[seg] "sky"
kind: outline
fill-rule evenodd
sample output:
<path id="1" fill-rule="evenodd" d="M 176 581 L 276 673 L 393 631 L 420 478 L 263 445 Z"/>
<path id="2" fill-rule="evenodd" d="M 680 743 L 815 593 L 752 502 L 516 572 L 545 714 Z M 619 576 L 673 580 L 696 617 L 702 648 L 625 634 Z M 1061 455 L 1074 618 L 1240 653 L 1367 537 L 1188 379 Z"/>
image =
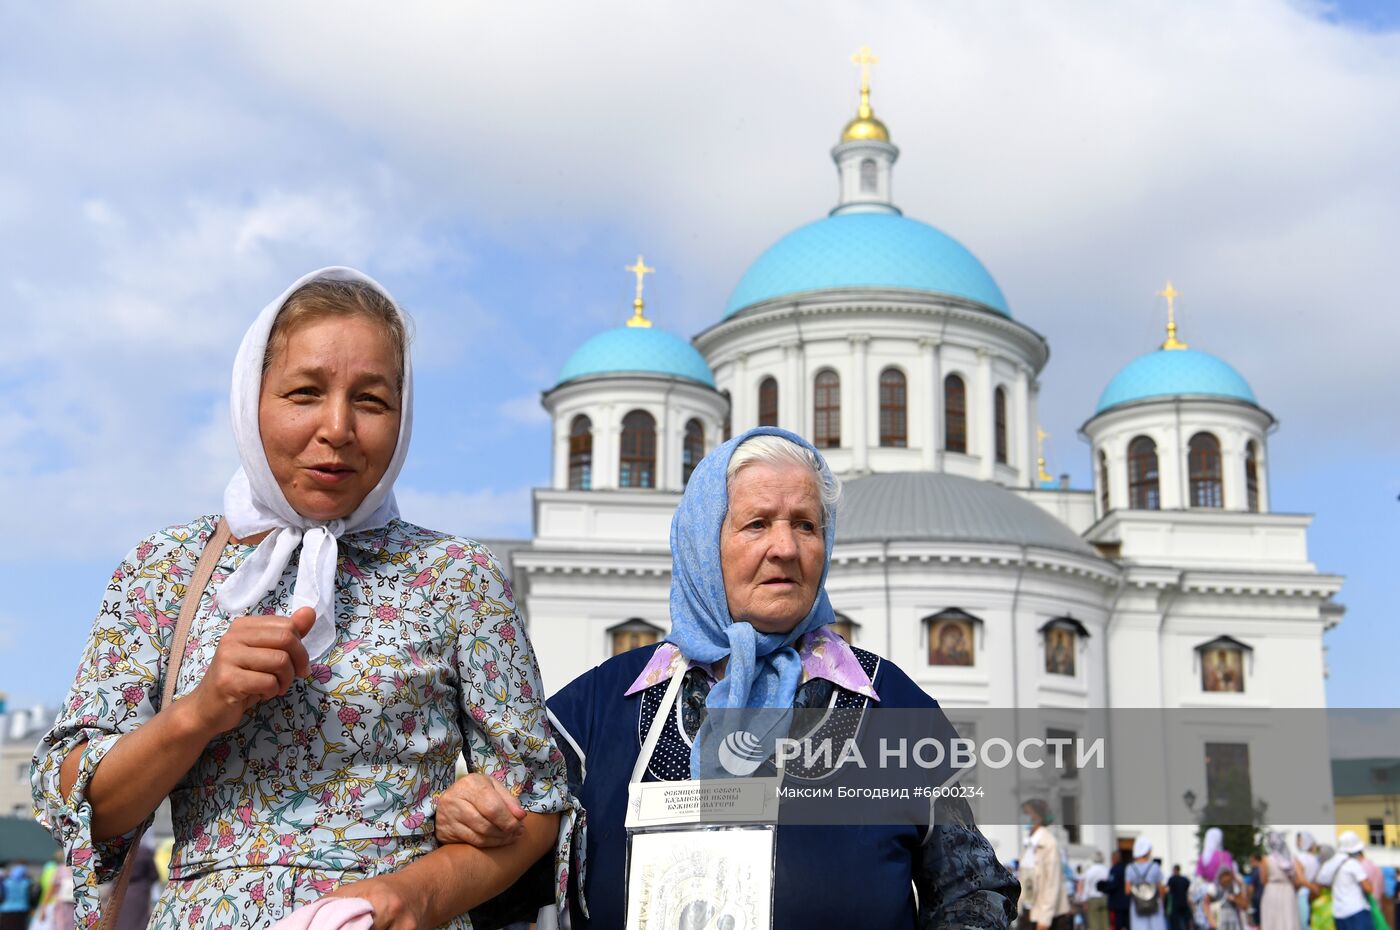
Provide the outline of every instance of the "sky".
<path id="1" fill-rule="evenodd" d="M 379 278 L 415 317 L 416 435 L 398 493 L 405 517 L 487 538 L 529 536 L 529 489 L 549 481 L 549 425 L 538 400 L 578 344 L 629 315 L 633 281 L 622 266 L 646 254 L 649 317 L 687 337 L 714 323 L 747 265 L 786 231 L 825 214 L 837 197 L 830 149 L 857 102 L 856 48 L 875 50 L 874 105 L 900 149 L 893 194 L 907 215 L 932 223 L 965 243 L 997 278 L 1014 315 L 1050 341 L 1040 400 L 1050 470 L 1089 486 L 1089 450 L 1077 433 L 1112 374 L 1163 339 L 1159 289 L 1173 280 L 1183 340 L 1232 362 L 1280 424 L 1270 440 L 1272 507 L 1315 515 L 1309 553 L 1322 571 L 1345 574 L 1346 621 L 1326 637 L 1331 705 L 1391 707 L 1400 508 L 1396 286 L 1391 273 L 1400 244 L 1400 13 L 1394 3 L 1281 0 L 1063 0 L 1034 4 L 1002 0 L 531 4 L 340 2 L 225 3 L 143 1 L 120 5 L 0 4 L 0 686 L 14 705 L 61 700 L 112 567 L 152 529 L 215 511 L 236 459 L 227 422 L 227 378 L 238 338 L 261 307 L 307 269 L 349 263 Z"/>

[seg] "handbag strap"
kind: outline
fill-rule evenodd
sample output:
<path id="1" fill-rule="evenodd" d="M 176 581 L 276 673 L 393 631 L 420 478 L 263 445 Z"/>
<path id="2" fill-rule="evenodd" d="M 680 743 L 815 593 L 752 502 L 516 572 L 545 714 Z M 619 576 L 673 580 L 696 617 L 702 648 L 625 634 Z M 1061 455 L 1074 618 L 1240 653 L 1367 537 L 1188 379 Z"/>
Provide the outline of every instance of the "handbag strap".
<path id="1" fill-rule="evenodd" d="M 227 522 L 221 518 L 213 533 L 205 545 L 184 595 L 162 675 L 161 710 L 170 707 L 173 698 L 177 677 L 182 664 L 192 622 L 210 578 L 231 535 Z M 113 891 L 103 906 L 98 930 L 113 930 L 121 910 L 145 829 L 141 827 L 133 836 L 117 876 Z"/>

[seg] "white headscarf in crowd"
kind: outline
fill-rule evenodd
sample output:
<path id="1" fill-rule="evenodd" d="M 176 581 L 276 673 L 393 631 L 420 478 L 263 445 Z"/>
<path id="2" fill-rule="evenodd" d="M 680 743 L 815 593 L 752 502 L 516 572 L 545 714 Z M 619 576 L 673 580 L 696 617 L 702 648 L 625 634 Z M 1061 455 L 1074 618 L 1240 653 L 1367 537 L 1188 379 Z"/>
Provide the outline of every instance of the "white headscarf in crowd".
<path id="1" fill-rule="evenodd" d="M 1134 841 L 1132 853 L 1134 858 L 1140 858 L 1150 853 L 1153 847 L 1152 841 L 1144 835 L 1139 835 Z"/>
<path id="2" fill-rule="evenodd" d="M 276 587 L 297 549 L 302 549 L 288 613 L 309 605 L 316 611 L 315 623 L 303 641 L 309 656 L 314 659 L 325 653 L 335 641 L 334 595 L 338 537 L 349 532 L 382 527 L 399 515 L 392 488 L 406 458 L 412 426 L 412 375 L 408 345 L 404 344 L 400 427 L 396 446 L 384 476 L 353 513 L 341 519 L 326 521 L 309 520 L 292 509 L 270 469 L 260 435 L 258 414 L 265 352 L 275 319 L 292 292 L 317 280 L 361 282 L 377 290 L 403 314 L 386 290 L 370 277 L 347 267 L 328 267 L 303 276 L 263 309 L 242 340 L 234 365 L 230 402 L 233 430 L 241 465 L 224 491 L 224 516 L 234 537 L 245 537 L 271 531 L 239 568 L 225 580 L 216 593 L 220 610 L 234 617 L 253 607 Z"/>

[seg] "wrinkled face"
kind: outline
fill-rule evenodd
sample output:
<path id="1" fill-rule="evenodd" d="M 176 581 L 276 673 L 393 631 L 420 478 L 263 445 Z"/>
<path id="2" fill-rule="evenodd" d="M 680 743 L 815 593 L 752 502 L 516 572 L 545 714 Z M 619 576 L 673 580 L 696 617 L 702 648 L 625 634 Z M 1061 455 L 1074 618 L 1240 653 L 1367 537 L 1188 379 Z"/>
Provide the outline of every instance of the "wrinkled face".
<path id="1" fill-rule="evenodd" d="M 385 475 L 396 446 L 401 414 L 397 380 L 401 359 L 379 323 L 355 314 L 313 318 L 296 326 L 282 339 L 263 378 L 259 406 L 259 429 L 268 464 L 290 506 L 307 519 L 332 520 L 350 515 Z"/>
<path id="2" fill-rule="evenodd" d="M 729 493 L 729 507 L 720 535 L 720 561 L 729 610 L 735 620 L 746 620 L 763 633 L 787 633 L 808 614 L 815 600 L 825 558 L 822 507 L 816 478 L 810 469 L 795 464 L 779 466 L 756 462 L 741 469 L 732 480 Z"/>

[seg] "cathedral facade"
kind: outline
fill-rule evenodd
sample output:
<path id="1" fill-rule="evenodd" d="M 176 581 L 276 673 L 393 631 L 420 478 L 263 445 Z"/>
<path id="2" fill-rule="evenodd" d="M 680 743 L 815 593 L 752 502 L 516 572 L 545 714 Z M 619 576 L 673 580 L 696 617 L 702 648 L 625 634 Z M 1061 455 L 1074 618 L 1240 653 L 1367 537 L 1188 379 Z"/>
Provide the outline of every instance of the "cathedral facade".
<path id="1" fill-rule="evenodd" d="M 553 423 L 552 484 L 533 493 L 533 538 L 509 547 L 511 569 L 550 692 L 617 652 L 658 640 L 668 628 L 669 522 L 694 463 L 730 435 L 761 424 L 800 432 L 821 449 L 845 485 L 828 588 L 844 637 L 895 662 L 940 702 L 956 725 L 960 709 L 1038 707 L 1068 735 L 1089 708 L 1324 707 L 1324 632 L 1341 620 L 1340 577 L 1321 573 L 1307 557 L 1308 516 L 1270 510 L 1268 440 L 1275 419 L 1228 362 L 1182 343 L 1171 320 L 1166 341 L 1113 374 L 1082 428 L 1093 464 L 1093 488 L 1081 491 L 1049 479 L 1037 451 L 1039 385 L 1050 353 L 1045 338 L 1016 318 L 988 269 L 950 235 L 901 213 L 891 191 L 898 150 L 871 108 L 866 82 L 859 109 L 833 149 L 839 198 L 828 214 L 785 235 L 752 263 L 714 323 L 688 340 L 651 325 L 644 312 L 641 257 L 632 319 L 582 344 L 542 397 Z M 1147 827 L 1087 817 L 1092 793 L 1132 791 L 1132 786 L 1084 780 L 1052 786 L 1054 810 L 1079 852 L 1115 847 Z M 1151 828 L 1168 864 L 1195 855 L 1193 827 Z M 1005 860 L 1018 855 L 1014 823 L 984 827 Z M 1196 793 L 1211 789 L 1205 746 L 1181 750 L 1200 770 Z M 1315 772 L 1320 794 L 1331 784 L 1324 752 Z"/>

